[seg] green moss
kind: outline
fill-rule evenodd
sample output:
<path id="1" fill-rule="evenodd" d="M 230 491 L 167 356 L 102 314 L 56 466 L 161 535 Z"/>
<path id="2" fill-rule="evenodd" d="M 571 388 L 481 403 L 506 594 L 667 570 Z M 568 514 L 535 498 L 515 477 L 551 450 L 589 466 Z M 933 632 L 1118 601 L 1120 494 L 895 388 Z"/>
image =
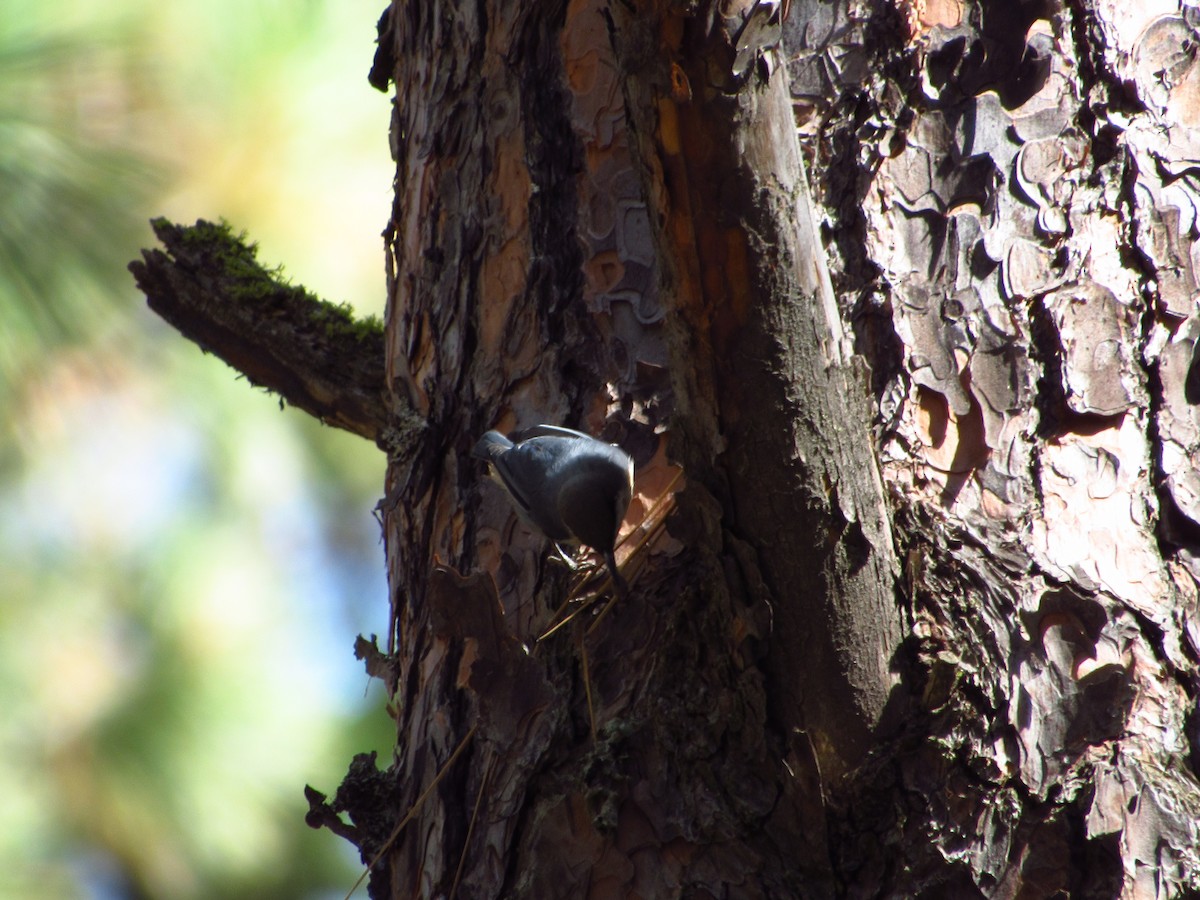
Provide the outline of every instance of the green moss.
<path id="1" fill-rule="evenodd" d="M 177 225 L 161 217 L 151 221 L 154 232 L 177 261 L 187 259 L 202 265 L 205 270 L 222 278 L 221 293 L 234 302 L 276 305 L 287 309 L 290 315 L 301 315 L 331 338 L 347 338 L 358 341 L 378 341 L 383 333 L 383 322 L 376 316 L 357 318 L 349 304 L 324 301 L 302 287 L 291 285 L 281 267 L 267 268 L 257 260 L 257 245 L 247 240 L 245 233 L 237 233 L 228 223 L 199 220 L 192 226 Z"/>
<path id="2" fill-rule="evenodd" d="M 355 339 L 362 340 L 382 335 L 383 331 L 383 323 L 378 317 L 373 315 L 361 318 L 355 316 L 349 304 L 345 303 L 335 304 L 327 301 L 315 300 L 318 308 L 313 315 L 313 321 L 324 328 L 328 334 L 348 336 Z"/>

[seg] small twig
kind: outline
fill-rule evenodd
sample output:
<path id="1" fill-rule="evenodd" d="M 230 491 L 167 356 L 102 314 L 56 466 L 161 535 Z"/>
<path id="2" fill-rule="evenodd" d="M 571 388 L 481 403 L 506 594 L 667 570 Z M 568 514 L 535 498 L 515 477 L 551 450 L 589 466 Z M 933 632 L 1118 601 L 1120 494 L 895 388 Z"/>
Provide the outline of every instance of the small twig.
<path id="1" fill-rule="evenodd" d="M 394 828 L 386 842 L 348 892 L 343 900 L 349 900 L 356 890 L 384 856 L 391 848 L 403 829 L 420 809 L 426 800 L 464 751 L 479 727 L 475 724 L 464 736 L 457 747 L 438 772 L 432 781 L 416 800 Z"/>
<path id="2" fill-rule="evenodd" d="M 590 723 L 590 731 L 593 742 L 595 742 L 597 733 L 593 697 L 591 688 L 589 659 L 584 636 L 581 632 L 578 636 L 578 642 L 580 651 L 584 684 Z"/>
<path id="3" fill-rule="evenodd" d="M 582 612 L 590 606 L 590 602 L 580 604 L 580 607 L 567 615 L 562 619 L 553 625 L 542 634 L 536 638 L 535 645 L 544 641 L 568 624 Z M 570 603 L 574 598 L 573 594 L 567 598 L 560 609 L 556 611 L 556 615 L 561 612 L 563 607 Z"/>
<path id="4" fill-rule="evenodd" d="M 490 754 L 484 771 L 471 818 L 453 883 L 449 896 L 449 900 L 454 900 L 459 885 L 472 835 L 481 806 L 483 797 L 488 785 L 495 760 L 495 756 Z"/>

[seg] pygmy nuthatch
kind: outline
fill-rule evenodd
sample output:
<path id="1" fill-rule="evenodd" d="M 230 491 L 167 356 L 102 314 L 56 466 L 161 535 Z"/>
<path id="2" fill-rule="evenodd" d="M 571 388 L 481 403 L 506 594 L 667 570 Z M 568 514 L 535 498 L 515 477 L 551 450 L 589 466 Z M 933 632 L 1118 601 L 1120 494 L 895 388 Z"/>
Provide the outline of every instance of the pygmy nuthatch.
<path id="1" fill-rule="evenodd" d="M 634 463 L 630 456 L 617 446 L 610 445 L 578 431 L 550 425 L 538 425 L 521 432 L 515 443 L 495 430 L 485 433 L 475 446 L 472 455 L 490 462 L 494 479 L 506 490 L 520 518 L 549 537 L 556 545 L 583 543 L 602 554 L 619 591 L 623 593 L 628 589 L 617 570 L 614 552 L 615 539 L 632 496 Z"/>

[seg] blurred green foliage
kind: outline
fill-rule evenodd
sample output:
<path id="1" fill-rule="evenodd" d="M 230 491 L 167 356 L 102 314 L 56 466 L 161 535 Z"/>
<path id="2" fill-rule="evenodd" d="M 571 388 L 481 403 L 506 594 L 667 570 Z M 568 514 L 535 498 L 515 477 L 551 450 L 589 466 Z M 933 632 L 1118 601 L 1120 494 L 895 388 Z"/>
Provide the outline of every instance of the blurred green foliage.
<path id="1" fill-rule="evenodd" d="M 387 100 L 365 84 L 381 0 L 97 2 L 7 3 L 0 21 L 0 544 L 0 897 L 340 897 L 358 874 L 351 847 L 304 826 L 303 785 L 333 791 L 355 751 L 390 748 L 393 726 L 351 651 L 355 634 L 387 629 L 383 555 L 371 510 L 382 489 L 384 459 L 372 445 L 320 426 L 251 387 L 151 317 L 124 267 L 152 237 L 145 222 L 158 213 L 181 221 L 225 217 L 261 244 L 260 257 L 324 297 L 375 314 L 382 306 L 381 232 L 390 202 L 391 167 L 386 152 Z"/>
<path id="2" fill-rule="evenodd" d="M 121 252 L 134 244 L 141 230 L 133 211 L 152 196 L 158 171 L 128 146 L 103 113 L 112 81 L 123 83 L 135 78 L 133 59 L 121 53 L 122 44 L 115 32 L 45 32 L 4 15 L 0 29 L 0 229 L 0 363 L 0 377 L 6 387 L 49 346 L 94 334 L 112 315 L 121 268 Z"/>

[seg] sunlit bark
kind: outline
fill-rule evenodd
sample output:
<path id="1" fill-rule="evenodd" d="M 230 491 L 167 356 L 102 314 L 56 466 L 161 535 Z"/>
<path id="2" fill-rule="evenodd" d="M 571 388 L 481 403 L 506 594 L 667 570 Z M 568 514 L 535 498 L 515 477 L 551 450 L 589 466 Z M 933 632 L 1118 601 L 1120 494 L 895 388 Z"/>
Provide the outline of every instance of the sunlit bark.
<path id="1" fill-rule="evenodd" d="M 383 508 L 395 617 L 391 662 L 399 727 L 393 817 L 362 840 L 377 896 L 919 896 L 1176 896 L 1200 887 L 1200 799 L 1193 766 L 1200 424 L 1194 380 L 1197 108 L 1193 13 L 1115 3 L 793 3 L 777 47 L 782 9 L 760 3 L 491 3 L 398 4 L 381 39 L 395 61 L 397 198 L 389 235 L 388 377 L 392 392 L 426 422 L 422 439 L 394 454 Z M 618 441 L 636 457 L 639 480 L 627 530 L 668 518 L 645 546 L 620 549 L 634 595 L 599 618 L 596 604 L 546 639 L 573 585 L 482 480 L 467 452 L 484 428 L 566 423 Z M 811 213 L 800 151 L 807 155 L 818 212 Z"/>

